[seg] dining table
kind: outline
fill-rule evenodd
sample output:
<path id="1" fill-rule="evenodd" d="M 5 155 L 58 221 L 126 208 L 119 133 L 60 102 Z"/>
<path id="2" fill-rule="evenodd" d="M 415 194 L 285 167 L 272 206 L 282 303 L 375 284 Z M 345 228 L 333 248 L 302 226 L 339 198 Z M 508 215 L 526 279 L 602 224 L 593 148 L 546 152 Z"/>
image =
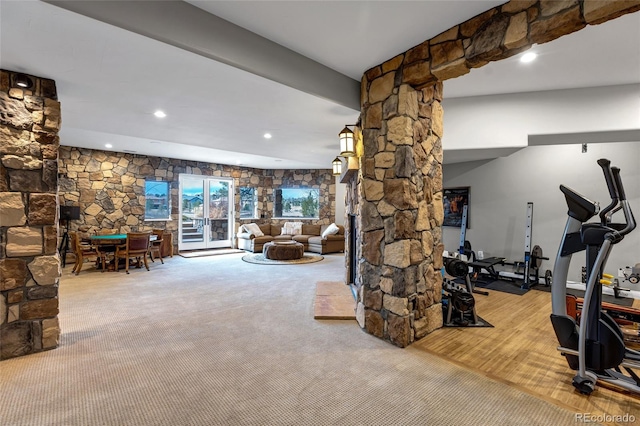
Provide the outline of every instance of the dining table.
<path id="1" fill-rule="evenodd" d="M 107 255 L 107 253 L 114 253 L 116 246 L 126 244 L 127 234 L 105 234 L 103 235 L 94 235 L 90 236 L 91 244 L 97 247 L 98 251 L 100 251 Z M 158 236 L 151 233 L 150 238 L 150 242 L 156 240 Z M 116 260 L 113 258 L 110 264 Z M 106 269 L 116 269 L 112 267 L 110 268 L 104 268 Z"/>
<path id="2" fill-rule="evenodd" d="M 127 234 L 106 234 L 104 235 L 92 235 L 90 238 L 92 244 L 100 246 L 101 245 L 117 245 L 126 244 Z M 150 241 L 154 241 L 157 239 L 157 235 L 151 234 L 150 237 Z"/>

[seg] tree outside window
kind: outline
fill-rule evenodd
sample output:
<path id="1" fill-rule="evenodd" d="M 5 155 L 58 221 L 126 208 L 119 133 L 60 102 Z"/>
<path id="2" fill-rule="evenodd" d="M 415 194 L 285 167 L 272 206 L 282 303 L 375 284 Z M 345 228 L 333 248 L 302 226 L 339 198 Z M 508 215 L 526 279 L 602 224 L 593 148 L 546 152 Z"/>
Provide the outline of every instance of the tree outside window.
<path id="1" fill-rule="evenodd" d="M 275 217 L 284 218 L 319 218 L 319 189 L 311 188 L 282 188 L 274 191 L 274 213 Z"/>
<path id="2" fill-rule="evenodd" d="M 256 188 L 248 187 L 240 187 L 240 219 L 246 219 L 257 218 L 257 197 Z"/>
<path id="3" fill-rule="evenodd" d="M 171 216 L 170 203 L 170 191 L 169 182 L 161 181 L 145 181 L 145 220 L 170 220 Z"/>

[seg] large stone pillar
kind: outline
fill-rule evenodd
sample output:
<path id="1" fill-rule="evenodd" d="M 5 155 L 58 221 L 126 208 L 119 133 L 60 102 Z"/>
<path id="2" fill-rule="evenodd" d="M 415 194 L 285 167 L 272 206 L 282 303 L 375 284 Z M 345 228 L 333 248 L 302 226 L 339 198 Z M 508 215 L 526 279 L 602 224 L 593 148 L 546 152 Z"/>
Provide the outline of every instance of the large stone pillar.
<path id="1" fill-rule="evenodd" d="M 357 318 L 361 328 L 402 348 L 442 326 L 441 290 L 442 282 L 440 271 L 442 264 L 441 226 L 443 221 L 442 188 L 442 83 L 437 83 L 417 91 L 408 84 L 395 84 L 395 71 L 384 73 L 380 68 L 365 75 L 366 87 L 362 118 L 364 154 L 361 160 L 362 168 L 361 182 L 359 186 L 361 258 Z"/>
<path id="2" fill-rule="evenodd" d="M 57 249 L 58 218 L 57 211 L 57 163 L 59 142 L 60 110 L 54 81 L 30 76 L 32 86 L 23 89 L 16 84 L 17 73 L 0 70 L 0 298 L 0 360 L 54 348 L 58 345 L 60 330 L 58 319 L 58 285 L 60 274 L 60 264 Z"/>

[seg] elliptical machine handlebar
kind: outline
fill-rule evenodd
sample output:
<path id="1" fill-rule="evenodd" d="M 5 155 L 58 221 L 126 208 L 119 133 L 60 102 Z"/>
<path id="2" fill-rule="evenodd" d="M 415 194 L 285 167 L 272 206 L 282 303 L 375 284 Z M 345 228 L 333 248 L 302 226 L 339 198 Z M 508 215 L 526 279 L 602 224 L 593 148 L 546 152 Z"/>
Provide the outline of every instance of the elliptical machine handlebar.
<path id="1" fill-rule="evenodd" d="M 611 167 L 610 169 L 616 188 L 618 196 L 621 201 L 626 200 L 626 196 L 620 175 L 620 168 L 618 167 Z"/>
<path id="2" fill-rule="evenodd" d="M 611 203 L 601 210 L 599 214 L 601 224 L 606 226 L 611 220 L 611 217 L 617 209 L 613 211 L 619 202 L 619 194 L 616 182 L 615 183 L 610 160 L 602 158 L 597 161 L 598 165 L 602 168 L 611 199 Z"/>
<path id="3" fill-rule="evenodd" d="M 617 190 L 621 204 L 621 207 L 623 211 L 625 218 L 626 226 L 618 233 L 622 236 L 628 234 L 635 229 L 636 225 L 635 219 L 633 213 L 629 204 L 627 200 L 623 185 L 622 180 L 620 176 L 620 169 L 617 167 L 612 167 L 611 170 Z"/>

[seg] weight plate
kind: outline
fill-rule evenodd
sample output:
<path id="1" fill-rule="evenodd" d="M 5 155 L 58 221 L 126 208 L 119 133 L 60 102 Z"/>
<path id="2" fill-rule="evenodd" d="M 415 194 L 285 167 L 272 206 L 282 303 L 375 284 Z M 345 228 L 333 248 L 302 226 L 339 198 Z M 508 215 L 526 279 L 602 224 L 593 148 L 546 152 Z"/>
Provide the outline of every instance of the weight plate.
<path id="1" fill-rule="evenodd" d="M 532 259 L 531 258 L 531 263 L 533 267 L 540 268 L 542 261 L 543 253 L 541 247 L 537 245 L 535 245 L 531 253 Z"/>

